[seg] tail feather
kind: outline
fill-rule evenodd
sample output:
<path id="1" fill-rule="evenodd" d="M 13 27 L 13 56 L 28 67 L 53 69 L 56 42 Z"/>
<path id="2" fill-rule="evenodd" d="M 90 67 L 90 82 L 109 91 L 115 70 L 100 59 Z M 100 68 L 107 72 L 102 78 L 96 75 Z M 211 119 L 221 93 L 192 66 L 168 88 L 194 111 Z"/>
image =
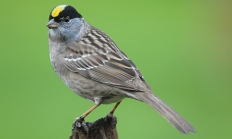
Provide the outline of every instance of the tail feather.
<path id="1" fill-rule="evenodd" d="M 151 107 L 157 111 L 168 121 L 176 128 L 181 132 L 184 134 L 188 134 L 188 132 L 196 132 L 193 126 L 190 124 L 176 112 L 166 104 L 160 99 L 151 93 L 149 92 L 145 92 L 141 93 L 137 93 L 134 95 L 138 98 L 137 99 L 142 101 L 146 103 L 151 106 Z"/>

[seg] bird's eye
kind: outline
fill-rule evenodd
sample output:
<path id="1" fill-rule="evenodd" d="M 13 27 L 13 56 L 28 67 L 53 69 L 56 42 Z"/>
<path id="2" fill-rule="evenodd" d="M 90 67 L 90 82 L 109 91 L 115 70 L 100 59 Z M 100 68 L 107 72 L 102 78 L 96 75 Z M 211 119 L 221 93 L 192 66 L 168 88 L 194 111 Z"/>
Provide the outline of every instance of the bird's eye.
<path id="1" fill-rule="evenodd" d="M 70 22 L 70 19 L 68 15 L 65 19 L 64 17 L 64 22 Z"/>
<path id="2" fill-rule="evenodd" d="M 71 18 L 70 20 L 69 16 L 65 17 L 61 17 L 59 20 L 60 22 L 63 21 L 67 23 L 70 22 Z"/>

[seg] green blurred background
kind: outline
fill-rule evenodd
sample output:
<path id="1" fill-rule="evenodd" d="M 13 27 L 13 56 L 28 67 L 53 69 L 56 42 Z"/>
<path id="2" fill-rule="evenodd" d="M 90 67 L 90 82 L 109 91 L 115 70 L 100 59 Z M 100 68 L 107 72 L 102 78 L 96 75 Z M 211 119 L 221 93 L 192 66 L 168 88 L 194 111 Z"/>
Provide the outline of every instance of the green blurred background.
<path id="1" fill-rule="evenodd" d="M 177 111 L 196 128 L 197 134 L 182 135 L 158 114 L 145 104 L 131 99 L 125 99 L 115 113 L 118 119 L 117 129 L 120 139 L 156 139 L 182 139 L 186 138 L 193 139 L 232 139 L 232 117 L 232 15 L 232 0 L 176 1 L 146 1 L 142 0 L 132 1 L 119 0 L 115 1 L 104 0 L 92 1 L 77 0 L 35 1 L 24 0 L 16 2 L 1 0 L 0 45 L 1 49 L 0 54 L 1 69 L 0 74 L 0 139 L 7 139 L 17 138 L 22 139 L 44 139 L 48 138 L 57 139 L 67 139 L 71 133 L 71 126 L 76 118 L 94 104 L 78 96 L 67 88 L 54 72 L 49 61 L 49 57 L 46 25 L 50 11 L 54 7 L 61 4 L 70 4 L 77 8 L 89 23 L 99 28 L 111 36 L 118 45 L 136 64 L 142 72 L 145 78 L 156 94 Z M 106 115 L 114 105 L 102 105 L 87 117 L 85 121 L 93 121 Z"/>

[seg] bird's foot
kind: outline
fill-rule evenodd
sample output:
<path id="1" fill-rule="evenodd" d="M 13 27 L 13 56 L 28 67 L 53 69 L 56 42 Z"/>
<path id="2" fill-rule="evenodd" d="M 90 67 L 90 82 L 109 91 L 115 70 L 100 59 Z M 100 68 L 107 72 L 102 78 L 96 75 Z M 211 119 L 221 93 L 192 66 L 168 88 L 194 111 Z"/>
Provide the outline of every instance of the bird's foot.
<path id="1" fill-rule="evenodd" d="M 89 132 L 89 129 L 85 121 L 84 122 L 84 117 L 82 116 L 78 117 L 77 116 L 75 123 L 76 127 L 81 128 L 82 126 L 84 130 L 87 134 L 88 136 Z"/>
<path id="2" fill-rule="evenodd" d="M 111 112 L 110 111 L 107 115 L 107 116 L 112 117 L 113 117 L 113 113 Z"/>

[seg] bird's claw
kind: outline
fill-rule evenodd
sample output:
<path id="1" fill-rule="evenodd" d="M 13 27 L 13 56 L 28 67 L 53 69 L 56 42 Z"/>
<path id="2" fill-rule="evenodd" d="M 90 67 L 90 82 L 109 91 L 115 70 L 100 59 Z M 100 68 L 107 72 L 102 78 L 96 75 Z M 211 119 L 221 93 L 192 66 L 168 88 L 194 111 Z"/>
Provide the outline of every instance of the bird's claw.
<path id="1" fill-rule="evenodd" d="M 76 120 L 75 125 L 76 123 L 76 127 L 81 128 L 82 126 L 84 130 L 87 134 L 88 136 L 89 133 L 89 129 L 85 121 L 84 122 L 84 117 L 80 116 L 81 117 L 77 117 Z"/>
<path id="2" fill-rule="evenodd" d="M 110 111 L 107 115 L 107 116 L 112 117 L 113 117 L 113 113 L 111 112 Z"/>

